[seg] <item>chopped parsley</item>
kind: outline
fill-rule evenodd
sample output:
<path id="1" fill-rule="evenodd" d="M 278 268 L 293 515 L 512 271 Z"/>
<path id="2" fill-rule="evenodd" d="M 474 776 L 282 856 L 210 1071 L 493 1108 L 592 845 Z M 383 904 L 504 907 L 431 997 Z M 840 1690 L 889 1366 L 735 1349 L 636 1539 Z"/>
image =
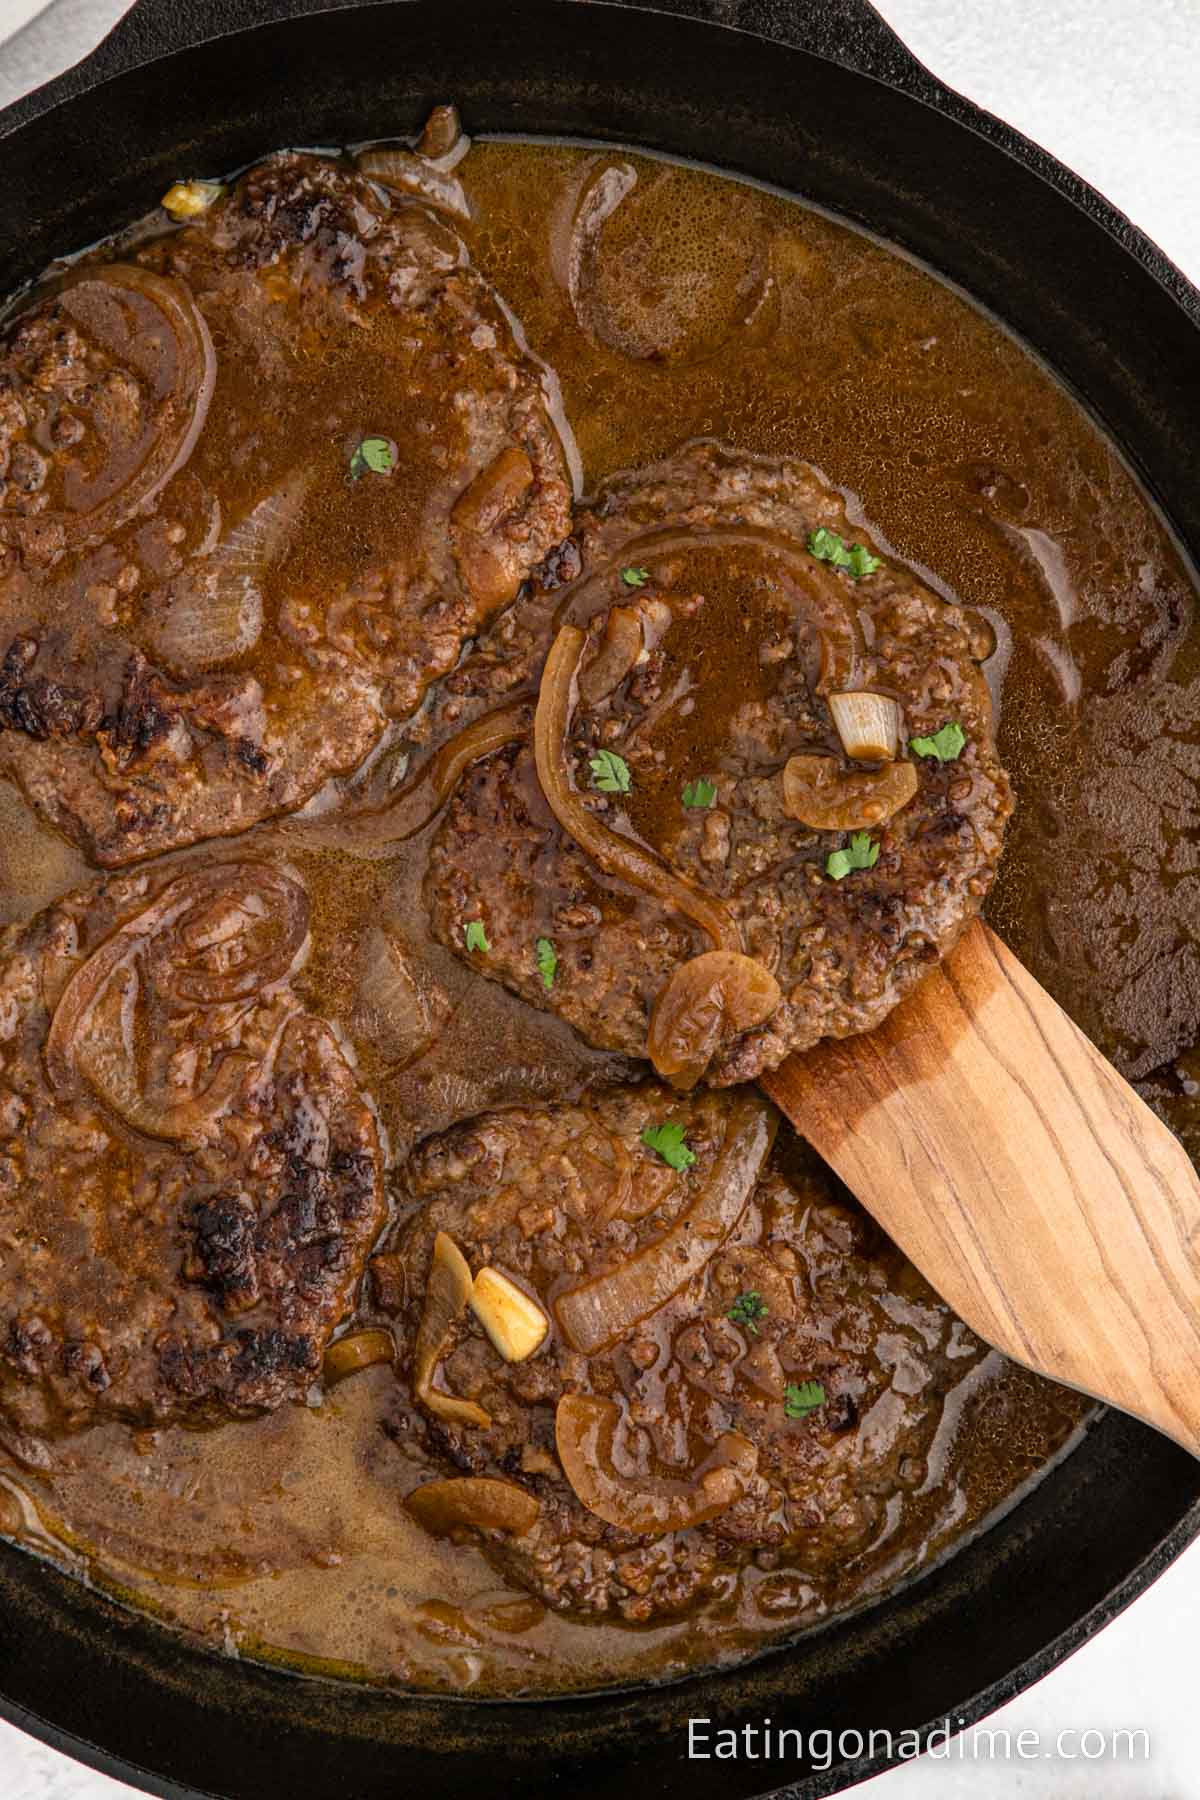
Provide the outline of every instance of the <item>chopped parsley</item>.
<path id="1" fill-rule="evenodd" d="M 396 456 L 394 447 L 390 440 L 377 436 L 363 438 L 352 454 L 350 462 L 350 477 L 356 480 L 366 473 L 389 474 L 395 466 Z"/>
<path id="2" fill-rule="evenodd" d="M 466 947 L 469 952 L 479 952 L 486 953 L 490 952 L 490 946 L 482 920 L 476 919 L 465 924 L 464 937 Z"/>
<path id="3" fill-rule="evenodd" d="M 734 1323 L 745 1326 L 752 1334 L 758 1335 L 758 1322 L 768 1314 L 769 1308 L 758 1291 L 750 1290 L 738 1294 L 726 1316 Z"/>
<path id="4" fill-rule="evenodd" d="M 848 545 L 839 534 L 825 527 L 820 527 L 809 534 L 806 548 L 815 558 L 847 571 L 856 580 L 872 573 L 882 566 L 882 561 L 860 543 Z"/>
<path id="5" fill-rule="evenodd" d="M 620 755 L 608 749 L 603 749 L 589 761 L 593 787 L 604 793 L 628 793 L 631 789 L 631 775 L 628 765 Z"/>
<path id="6" fill-rule="evenodd" d="M 784 1392 L 784 1409 L 786 1417 L 793 1420 L 804 1419 L 825 1404 L 827 1397 L 823 1384 L 815 1380 L 807 1380 L 799 1384 L 786 1384 Z"/>
<path id="7" fill-rule="evenodd" d="M 700 777 L 684 786 L 682 796 L 684 808 L 693 809 L 705 809 L 711 806 L 716 798 L 717 788 L 704 777 Z"/>
<path id="8" fill-rule="evenodd" d="M 925 758 L 934 758 L 941 763 L 956 760 L 965 746 L 967 739 L 962 727 L 956 722 L 947 722 L 932 736 L 911 738 L 909 747 L 915 755 Z"/>
<path id="9" fill-rule="evenodd" d="M 879 843 L 871 839 L 869 833 L 862 831 L 853 834 L 848 847 L 834 851 L 828 857 L 826 863 L 826 873 L 833 880 L 840 881 L 852 871 L 873 867 L 878 860 L 880 849 Z"/>
<path id="10" fill-rule="evenodd" d="M 675 1122 L 668 1122 L 663 1124 L 646 1126 L 641 1133 L 641 1141 L 648 1148 L 656 1152 L 671 1168 L 681 1171 L 691 1167 L 696 1162 L 696 1154 L 687 1146 L 683 1126 Z"/>
<path id="11" fill-rule="evenodd" d="M 645 586 L 649 579 L 649 572 L 646 568 L 634 567 L 627 567 L 621 570 L 621 579 L 628 588 L 639 589 Z"/>
<path id="12" fill-rule="evenodd" d="M 558 960 L 553 941 L 544 937 L 539 937 L 536 941 L 535 952 L 536 964 L 546 990 L 551 989 L 556 973 Z"/>

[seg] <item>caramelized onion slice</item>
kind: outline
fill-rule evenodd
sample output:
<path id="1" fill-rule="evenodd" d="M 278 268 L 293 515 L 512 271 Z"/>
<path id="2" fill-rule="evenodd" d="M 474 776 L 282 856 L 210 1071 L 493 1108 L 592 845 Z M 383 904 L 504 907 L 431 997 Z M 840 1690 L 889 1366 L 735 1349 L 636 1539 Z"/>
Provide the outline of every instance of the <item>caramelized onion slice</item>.
<path id="1" fill-rule="evenodd" d="M 303 887 L 280 870 L 256 863 L 219 867 L 183 879 L 166 892 L 180 890 L 188 902 L 168 933 L 156 933 L 150 947 L 155 985 L 159 991 L 187 1005 L 219 1005 L 254 995 L 292 971 L 307 942 L 310 903 Z"/>
<path id="2" fill-rule="evenodd" d="M 722 902 L 667 867 L 649 849 L 609 829 L 586 807 L 572 783 L 565 756 L 565 740 L 575 700 L 576 678 L 587 636 L 581 629 L 568 625 L 561 627 L 545 664 L 534 723 L 534 746 L 538 777 L 544 796 L 560 825 L 605 873 L 629 883 L 698 925 L 720 949 L 741 951 L 741 935 L 736 921 Z"/>
<path id="3" fill-rule="evenodd" d="M 502 1531 L 514 1536 L 524 1536 L 537 1521 L 541 1505 L 534 1496 L 515 1484 L 501 1479 L 482 1477 L 458 1477 L 428 1482 L 410 1492 L 405 1501 L 406 1509 L 431 1536 L 444 1536 L 464 1527 Z"/>
<path id="4" fill-rule="evenodd" d="M 185 1098 L 168 1098 L 149 1091 L 136 1062 L 136 1031 L 131 1022 L 140 1001 L 138 975 L 131 961 L 118 969 L 87 1014 L 86 1028 L 73 1046 L 72 1073 L 82 1080 L 108 1113 L 143 1136 L 193 1149 L 214 1132 L 221 1116 L 227 1112 L 255 1068 L 254 1060 L 240 1051 L 226 1050 L 206 1086 Z"/>
<path id="5" fill-rule="evenodd" d="M 797 754 L 790 758 L 783 771 L 782 782 L 785 809 L 791 817 L 816 830 L 843 831 L 866 829 L 884 824 L 911 802 L 917 791 L 919 777 L 912 762 L 893 762 L 878 770 L 845 770 L 837 757 L 815 754 Z"/>
<path id="6" fill-rule="evenodd" d="M 219 566 L 203 570 L 195 579 L 172 584 L 148 626 L 146 646 L 153 658 L 177 676 L 201 673 L 229 664 L 255 647 L 261 636 L 265 616 L 261 588 L 249 576 Z"/>
<path id="7" fill-rule="evenodd" d="M 355 160 L 362 173 L 390 189 L 416 198 L 437 209 L 463 219 L 470 219 L 470 206 L 460 180 L 450 172 L 412 150 L 398 146 L 381 146 L 360 153 Z"/>
<path id="8" fill-rule="evenodd" d="M 761 963 L 738 952 L 715 950 L 688 960 L 676 968 L 656 1004 L 649 1027 L 647 1053 L 657 1072 L 683 1091 L 694 1086 L 711 1062 L 722 1042 L 764 1023 L 778 1007 L 782 995 L 776 979 Z"/>
<path id="9" fill-rule="evenodd" d="M 256 647 L 266 619 L 262 585 L 268 568 L 284 548 L 298 518 L 311 478 L 302 474 L 259 502 L 208 554 L 191 562 L 180 576 L 150 596 L 145 607 L 145 642 L 150 653 L 176 675 L 192 675 L 228 664 Z"/>
<path id="10" fill-rule="evenodd" d="M 450 517 L 450 540 L 462 582 L 476 606 L 478 617 L 485 620 L 515 597 L 525 574 L 523 553 L 518 546 L 526 536 L 527 512 L 539 488 L 528 453 L 515 444 L 508 444 L 480 471 L 454 503 Z"/>
<path id="11" fill-rule="evenodd" d="M 471 140 L 463 131 L 458 110 L 451 104 L 442 104 L 433 108 L 423 128 L 416 146 L 416 153 L 425 160 L 443 168 L 453 168 L 469 151 Z"/>
<path id="12" fill-rule="evenodd" d="M 603 639 L 595 655 L 581 668 L 578 678 L 578 694 L 586 706 L 593 706 L 609 696 L 633 669 L 644 647 L 644 633 L 640 608 L 619 605 L 611 608 L 607 617 Z"/>
<path id="13" fill-rule="evenodd" d="M 390 1071 L 404 1067 L 428 1049 L 453 1008 L 451 1000 L 425 963 L 407 945 L 391 920 L 368 926 L 359 942 L 359 979 L 350 1023 L 356 1036 L 367 1041 L 386 1062 Z"/>
<path id="14" fill-rule="evenodd" d="M 721 1147 L 704 1186 L 666 1232 L 637 1251 L 629 1260 L 558 1296 L 553 1308 L 571 1346 L 587 1356 L 608 1348 L 663 1305 L 717 1254 L 745 1209 L 775 1135 L 778 1120 L 773 1108 L 757 1093 L 741 1093 L 731 1106 Z"/>
<path id="15" fill-rule="evenodd" d="M 290 971 L 307 940 L 308 904 L 304 890 L 284 873 L 256 863 L 241 863 L 181 876 L 109 937 L 71 976 L 59 997 L 42 1052 L 51 1087 L 64 1094 L 84 1081 L 113 1114 L 146 1136 L 188 1143 L 199 1140 L 209 1122 L 223 1112 L 253 1065 L 246 1057 L 229 1051 L 219 1061 L 207 1088 L 185 1100 L 145 1092 L 137 1061 L 139 1008 L 162 1001 L 191 1007 L 219 1004 L 258 992 Z"/>
<path id="16" fill-rule="evenodd" d="M 532 718 L 532 701 L 528 696 L 510 701 L 473 721 L 429 757 L 414 776 L 379 806 L 341 809 L 335 817 L 286 820 L 280 828 L 286 835 L 295 835 L 367 856 L 390 856 L 392 846 L 419 833 L 439 813 L 471 764 L 528 735 Z"/>
<path id="17" fill-rule="evenodd" d="M 724 1512 L 743 1495 L 757 1469 L 757 1451 L 750 1441 L 736 1433 L 725 1433 L 688 1480 L 647 1474 L 622 1477 L 614 1462 L 614 1448 L 620 1413 L 615 1401 L 583 1394 L 566 1394 L 559 1401 L 556 1416 L 556 1446 L 562 1467 L 575 1494 L 587 1509 L 610 1525 L 644 1535 L 657 1535 L 702 1524 Z"/>
<path id="18" fill-rule="evenodd" d="M 92 422 L 104 455 L 98 459 L 81 459 L 67 468 L 63 484 L 63 522 L 69 535 L 81 541 L 104 539 L 138 508 L 145 505 L 187 461 L 204 424 L 215 380 L 215 359 L 208 328 L 188 288 L 181 282 L 135 265 L 111 264 L 98 269 L 85 266 L 59 290 L 55 301 L 82 331 L 131 372 L 139 387 L 138 407 L 112 410 L 104 405 L 104 383 L 98 383 Z M 85 412 L 94 404 L 85 396 Z"/>
<path id="19" fill-rule="evenodd" d="M 591 303 L 599 241 L 603 225 L 638 182 L 637 171 L 629 163 L 614 163 L 602 169 L 586 186 L 565 229 L 560 228 L 552 237 L 551 248 L 552 260 L 560 283 L 566 287 L 576 319 L 590 337 L 603 341 Z"/>
<path id="20" fill-rule="evenodd" d="M 390 1331 L 373 1328 L 350 1333 L 329 1346 L 323 1358 L 323 1376 L 327 1385 L 332 1385 L 365 1368 L 395 1360 L 395 1343 Z"/>
<path id="21" fill-rule="evenodd" d="M 491 1423 L 489 1415 L 475 1403 L 449 1394 L 433 1386 L 433 1379 L 452 1326 L 467 1307 L 473 1290 L 473 1281 L 469 1267 L 460 1249 L 446 1233 L 439 1231 L 436 1236 L 422 1319 L 418 1330 L 414 1353 L 414 1391 L 418 1400 L 437 1416 L 450 1422 L 472 1424 L 487 1428 Z"/>

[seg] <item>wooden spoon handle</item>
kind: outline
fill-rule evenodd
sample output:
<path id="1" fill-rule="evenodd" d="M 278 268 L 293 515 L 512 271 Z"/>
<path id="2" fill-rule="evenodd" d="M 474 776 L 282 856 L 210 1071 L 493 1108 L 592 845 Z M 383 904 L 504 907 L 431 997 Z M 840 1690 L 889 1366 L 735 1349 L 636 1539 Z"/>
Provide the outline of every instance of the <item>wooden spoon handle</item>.
<path id="1" fill-rule="evenodd" d="M 1200 1181 L 1179 1142 L 991 931 L 976 920 L 947 959 L 873 1032 L 794 1056 L 762 1085 L 942 1296 L 975 1331 L 1018 1362 L 1138 1415 L 1200 1456 Z"/>

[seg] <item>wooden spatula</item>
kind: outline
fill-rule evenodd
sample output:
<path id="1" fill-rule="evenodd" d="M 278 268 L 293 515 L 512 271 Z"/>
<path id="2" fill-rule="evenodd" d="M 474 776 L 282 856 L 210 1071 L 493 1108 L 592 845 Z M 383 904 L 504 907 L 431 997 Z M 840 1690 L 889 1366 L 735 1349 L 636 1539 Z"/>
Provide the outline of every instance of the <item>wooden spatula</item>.
<path id="1" fill-rule="evenodd" d="M 943 963 L 874 1031 L 793 1057 L 762 1085 L 947 1302 L 983 1338 L 1020 1363 L 1136 1414 L 1200 1456 L 1200 1181 L 1180 1143 L 994 934 L 977 920 Z"/>

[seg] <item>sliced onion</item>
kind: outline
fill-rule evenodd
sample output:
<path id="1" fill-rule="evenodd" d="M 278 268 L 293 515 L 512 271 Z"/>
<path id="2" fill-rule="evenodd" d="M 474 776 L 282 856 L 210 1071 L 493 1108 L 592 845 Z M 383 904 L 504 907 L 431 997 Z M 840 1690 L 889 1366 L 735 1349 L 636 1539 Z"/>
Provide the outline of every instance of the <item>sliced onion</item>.
<path id="1" fill-rule="evenodd" d="M 789 758 L 782 775 L 784 805 L 788 814 L 813 830 L 848 831 L 867 829 L 885 823 L 911 802 L 918 789 L 917 771 L 910 761 L 893 762 L 878 770 L 845 770 L 837 757 L 817 754 L 799 754 Z"/>
<path id="2" fill-rule="evenodd" d="M 629 674 L 636 664 L 644 646 L 643 624 L 639 608 L 627 606 L 613 606 L 607 617 L 603 639 L 597 652 L 580 670 L 578 680 L 578 693 L 585 706 L 593 706 L 609 696 Z"/>
<path id="3" fill-rule="evenodd" d="M 899 744 L 901 717 L 899 704 L 892 698 L 871 692 L 831 693 L 827 702 L 846 755 L 854 759 L 875 761 L 894 759 Z"/>
<path id="4" fill-rule="evenodd" d="M 572 1145 L 569 1159 L 582 1176 L 589 1199 L 595 1205 L 594 1222 L 601 1228 L 619 1217 L 630 1218 L 630 1203 L 634 1197 L 634 1159 L 629 1148 L 618 1135 L 610 1132 L 583 1101 L 595 1128 L 595 1136 L 589 1133 Z"/>
<path id="5" fill-rule="evenodd" d="M 360 152 L 355 161 L 364 175 L 390 189 L 419 198 L 436 209 L 466 220 L 471 217 L 470 206 L 460 180 L 446 169 L 407 148 L 387 146 Z"/>
<path id="6" fill-rule="evenodd" d="M 415 150 L 421 158 L 442 168 L 453 168 L 469 151 L 471 140 L 463 131 L 457 108 L 451 104 L 441 104 L 433 108 L 423 128 Z"/>
<path id="7" fill-rule="evenodd" d="M 465 1310 L 471 1298 L 473 1281 L 469 1267 L 460 1249 L 446 1233 L 439 1231 L 436 1236 L 422 1319 L 418 1330 L 414 1353 L 414 1391 L 418 1400 L 437 1416 L 448 1421 L 488 1427 L 491 1423 L 489 1415 L 473 1402 L 456 1397 L 434 1387 L 433 1378 L 442 1356 L 452 1327 Z"/>
<path id="8" fill-rule="evenodd" d="M 223 570 L 206 568 L 192 581 L 171 584 L 161 620 L 153 623 L 146 636 L 147 648 L 156 661 L 177 675 L 200 673 L 232 662 L 256 646 L 262 632 L 264 614 L 262 593 L 258 586 L 241 576 L 227 577 Z"/>
<path id="9" fill-rule="evenodd" d="M 575 702 L 576 678 L 587 635 L 576 627 L 564 625 L 557 634 L 544 669 L 535 718 L 534 743 L 538 777 L 545 798 L 560 825 L 602 870 L 653 896 L 661 905 L 676 911 L 704 930 L 719 948 L 741 951 L 741 936 L 736 920 L 722 902 L 667 867 L 648 849 L 606 827 L 583 803 L 571 780 L 565 754 L 565 740 Z"/>
<path id="10" fill-rule="evenodd" d="M 603 333 L 598 330 L 591 303 L 591 290 L 594 286 L 596 257 L 603 225 L 638 182 L 637 171 L 630 163 L 609 164 L 587 186 L 575 211 L 565 252 L 565 265 L 559 271 L 579 323 L 592 336 L 604 342 Z M 555 260 L 563 261 L 561 254 Z"/>
<path id="11" fill-rule="evenodd" d="M 251 996 L 291 974 L 307 945 L 310 903 L 303 887 L 283 871 L 257 862 L 221 866 L 183 878 L 171 888 L 186 889 L 184 910 L 172 921 L 169 934 L 156 933 L 148 947 L 156 991 L 186 1005 L 220 1005 Z"/>
<path id="12" fill-rule="evenodd" d="M 55 1009 L 42 1053 L 51 1087 L 63 1094 L 86 1084 L 111 1113 L 145 1136 L 194 1145 L 225 1110 L 255 1065 L 249 1057 L 228 1050 L 220 1060 L 206 1090 L 183 1099 L 146 1093 L 138 1066 L 138 1017 L 143 1003 L 217 1004 L 248 995 L 291 970 L 307 935 L 307 897 L 286 875 L 257 864 L 237 864 L 187 875 L 168 885 L 157 899 L 114 932 L 68 980 Z"/>
<path id="13" fill-rule="evenodd" d="M 528 735 L 532 719 L 532 701 L 528 696 L 512 700 L 475 720 L 428 758 L 411 780 L 403 785 L 383 805 L 339 812 L 335 817 L 287 822 L 282 829 L 337 847 L 367 853 L 388 854 L 388 847 L 416 835 L 439 813 L 471 764 Z"/>
<path id="14" fill-rule="evenodd" d="M 236 1051 L 226 1051 L 207 1087 L 184 1100 L 158 1099 L 146 1092 L 136 1061 L 135 1014 L 139 997 L 136 969 L 129 963 L 120 969 L 88 1015 L 87 1031 L 75 1047 L 75 1069 L 108 1112 L 145 1137 L 193 1148 L 202 1143 L 256 1068 L 254 1059 Z"/>
<path id="15" fill-rule="evenodd" d="M 230 663 L 256 646 L 264 625 L 263 579 L 268 566 L 278 556 L 294 526 L 308 486 L 308 479 L 297 479 L 264 499 L 205 557 L 188 566 L 183 575 L 151 598 L 147 607 L 146 635 L 148 651 L 174 673 L 184 675 L 199 673 Z"/>
<path id="16" fill-rule="evenodd" d="M 89 462 L 67 470 L 62 487 L 67 510 L 60 520 L 76 542 L 106 538 L 133 512 L 146 504 L 187 461 L 204 424 L 215 380 L 215 358 L 208 328 L 185 284 L 135 265 L 111 264 L 99 269 L 85 267 L 68 280 L 55 296 L 55 304 L 120 363 L 136 371 L 156 409 L 136 442 L 112 447 L 97 469 Z M 114 477 L 112 463 L 124 468 Z"/>
<path id="17" fill-rule="evenodd" d="M 749 1440 L 737 1433 L 724 1433 L 688 1480 L 644 1473 L 622 1477 L 613 1457 L 621 1413 L 614 1400 L 574 1393 L 561 1397 L 556 1414 L 556 1446 L 561 1464 L 573 1491 L 587 1509 L 610 1525 L 642 1535 L 656 1535 L 698 1526 L 725 1511 L 745 1493 L 757 1469 L 757 1450 Z"/>
<path id="18" fill-rule="evenodd" d="M 464 1527 L 502 1531 L 514 1536 L 523 1536 L 534 1526 L 540 1514 L 540 1503 L 533 1495 L 515 1484 L 504 1480 L 484 1477 L 462 1477 L 430 1481 L 410 1492 L 405 1501 L 406 1508 L 423 1528 L 432 1536 L 444 1536 Z"/>
<path id="19" fill-rule="evenodd" d="M 393 1069 L 402 1068 L 429 1047 L 451 1006 L 447 995 L 398 940 L 393 927 L 369 925 L 360 942 L 358 957 L 360 972 L 352 1020 L 355 1033 L 369 1041 Z"/>
<path id="20" fill-rule="evenodd" d="M 326 1385 L 332 1385 L 365 1368 L 395 1360 L 395 1343 L 390 1331 L 374 1328 L 347 1334 L 328 1347 L 323 1358 L 323 1374 Z"/>
<path id="21" fill-rule="evenodd" d="M 697 1083 L 723 1043 L 765 1022 L 779 1006 L 782 994 L 775 978 L 761 963 L 736 951 L 717 950 L 694 957 L 677 967 L 657 1001 L 650 1022 L 646 1053 L 658 1073 L 685 1092 Z"/>
<path id="22" fill-rule="evenodd" d="M 516 444 L 508 444 L 476 475 L 456 500 L 450 513 L 450 540 L 463 585 L 476 605 L 479 619 L 487 618 L 515 597 L 526 572 L 524 545 L 528 535 L 522 523 L 538 487 L 530 456 Z"/>
<path id="23" fill-rule="evenodd" d="M 745 1209 L 773 1140 L 778 1120 L 773 1108 L 758 1094 L 743 1093 L 732 1103 L 728 1114 L 723 1142 L 704 1186 L 663 1235 L 647 1244 L 624 1263 L 558 1296 L 553 1308 L 571 1347 L 587 1355 L 609 1348 L 634 1327 L 668 1302 L 719 1250 Z"/>

